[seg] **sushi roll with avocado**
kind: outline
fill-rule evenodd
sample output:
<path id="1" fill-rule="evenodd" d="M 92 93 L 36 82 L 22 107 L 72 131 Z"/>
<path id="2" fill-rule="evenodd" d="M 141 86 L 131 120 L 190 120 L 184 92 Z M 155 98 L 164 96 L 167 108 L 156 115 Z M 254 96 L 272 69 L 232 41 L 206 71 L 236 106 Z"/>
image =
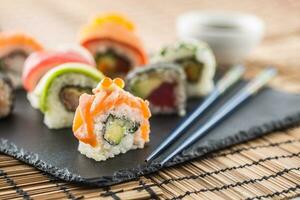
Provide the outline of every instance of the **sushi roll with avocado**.
<path id="1" fill-rule="evenodd" d="M 158 63 L 156 64 L 152 64 L 135 70 L 128 74 L 126 80 L 127 84 L 127 88 L 131 93 L 144 99 L 147 99 L 150 103 L 150 108 L 153 114 L 164 114 L 177 113 L 182 116 L 185 115 L 186 100 L 186 96 L 185 83 L 186 79 L 185 74 L 182 68 L 178 65 L 170 63 Z"/>
<path id="2" fill-rule="evenodd" d="M 56 50 L 48 51 L 50 50 L 45 50 L 32 53 L 26 60 L 24 66 L 22 77 L 24 87 L 28 92 L 32 92 L 36 86 L 43 75 L 48 71 L 53 68 L 65 63 L 75 62 L 78 63 L 83 63 L 89 65 L 96 66 L 93 59 L 87 50 L 82 47 L 78 46 L 78 47 L 67 48 L 67 47 Z"/>
<path id="3" fill-rule="evenodd" d="M 91 94 L 93 88 L 97 86 L 98 82 L 104 77 L 98 70 L 91 66 L 85 64 L 77 63 L 66 63 L 51 69 L 41 79 L 36 87 L 32 92 L 28 93 L 28 98 L 31 104 L 34 108 L 38 108 L 44 115 L 44 122 L 49 128 L 54 129 L 69 127 L 71 127 L 75 111 L 78 105 L 79 97 L 81 94 L 86 93 Z"/>
<path id="4" fill-rule="evenodd" d="M 142 66 L 148 62 L 147 54 L 146 54 L 142 43 L 140 39 L 136 34 L 134 30 L 134 24 L 124 16 L 117 13 L 109 13 L 107 14 L 99 15 L 94 18 L 86 25 L 82 29 L 80 33 L 80 44 L 91 52 L 94 57 L 97 67 L 105 75 L 111 77 L 123 77 L 131 70 L 138 66 Z"/>
<path id="5" fill-rule="evenodd" d="M 0 35 L 0 70 L 4 72 L 9 76 L 12 81 L 14 88 L 18 88 L 22 86 L 21 75 L 22 77 L 23 66 L 26 59 L 32 52 L 39 51 L 44 48 L 33 38 L 23 33 L 9 32 L 1 32 Z"/>
<path id="6" fill-rule="evenodd" d="M 215 58 L 212 51 L 207 44 L 197 41 L 182 41 L 163 48 L 156 54 L 152 58 L 151 62 L 172 62 L 180 65 L 184 70 L 186 75 L 187 83 L 187 93 L 189 97 L 204 96 L 211 92 L 214 86 L 213 80 L 216 68 L 216 63 Z"/>
<path id="7" fill-rule="evenodd" d="M 15 97 L 14 90 L 12 83 L 9 77 L 8 77 L 0 72 L 0 119 L 7 117 L 12 111 Z"/>
<path id="8" fill-rule="evenodd" d="M 149 142 L 149 136 L 150 130 L 149 119 L 151 115 L 148 105 L 148 102 L 123 90 L 124 84 L 123 80 L 119 78 L 113 80 L 107 77 L 105 77 L 93 91 L 92 95 L 86 94 L 80 95 L 79 105 L 76 111 L 73 123 L 73 131 L 74 135 L 79 141 L 79 145 L 78 150 L 84 155 L 97 161 L 103 161 L 121 153 L 125 153 L 130 150 L 144 147 L 145 143 Z"/>

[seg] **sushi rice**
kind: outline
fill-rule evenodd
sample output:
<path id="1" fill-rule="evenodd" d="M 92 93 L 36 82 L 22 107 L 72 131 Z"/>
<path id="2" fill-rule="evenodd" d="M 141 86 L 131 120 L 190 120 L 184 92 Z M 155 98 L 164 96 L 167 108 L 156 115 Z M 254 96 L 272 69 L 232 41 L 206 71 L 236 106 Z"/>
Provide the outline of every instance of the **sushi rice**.
<path id="1" fill-rule="evenodd" d="M 149 142 L 150 125 L 148 120 L 151 115 L 150 111 L 148 107 L 148 103 L 137 97 L 123 90 L 124 82 L 119 80 L 114 82 L 109 78 L 105 78 L 101 82 L 93 91 L 94 95 L 83 94 L 80 98 L 80 102 L 75 114 L 75 117 L 73 123 L 73 132 L 75 136 L 79 141 L 78 149 L 80 153 L 97 161 L 102 161 L 133 149 L 144 148 L 145 143 Z M 104 82 L 113 82 L 108 84 Z"/>
<path id="2" fill-rule="evenodd" d="M 203 68 L 201 73 L 201 76 L 196 83 L 189 83 L 187 80 L 187 92 L 189 97 L 200 96 L 204 96 L 208 94 L 213 89 L 214 85 L 213 80 L 216 68 L 216 63 L 214 55 L 212 51 L 206 43 L 198 41 L 192 40 L 187 41 L 181 41 L 163 48 L 156 54 L 151 58 L 151 63 L 164 62 L 176 62 L 181 59 L 186 59 L 194 57 L 196 61 L 203 64 Z M 188 74 L 187 77 L 188 79 Z"/>
<path id="3" fill-rule="evenodd" d="M 60 97 L 60 93 L 64 87 L 68 86 L 72 86 L 84 88 L 88 87 L 92 89 L 97 86 L 98 82 L 102 79 L 103 75 L 94 68 L 88 65 L 76 63 L 67 63 L 52 69 L 45 74 L 36 87 L 34 91 L 28 94 L 28 98 L 32 106 L 33 107 L 41 110 L 44 114 L 44 123 L 51 129 L 56 129 L 60 128 L 71 127 L 74 116 L 74 112 L 68 111 L 62 102 Z M 68 70 L 68 71 L 57 76 L 55 74 L 59 72 L 64 70 Z M 92 76 L 85 73 L 87 70 Z M 83 70 L 83 72 L 79 71 Z"/>
<path id="4" fill-rule="evenodd" d="M 121 118 L 125 115 L 130 121 L 140 122 L 140 115 L 138 110 L 130 108 L 128 105 L 125 104 L 113 109 L 106 113 L 95 118 L 94 123 L 95 124 L 94 131 L 97 136 L 100 145 L 94 148 L 93 148 L 88 144 L 86 144 L 80 141 L 79 144 L 78 150 L 83 154 L 90 158 L 92 158 L 98 161 L 103 161 L 107 159 L 107 158 L 111 158 L 119 154 L 124 153 L 130 150 L 139 148 L 143 148 L 145 143 L 141 138 L 140 134 L 141 134 L 139 129 L 136 133 L 135 131 L 136 137 L 132 134 L 126 134 L 122 141 L 117 145 L 112 145 L 105 141 L 105 142 L 101 143 L 98 138 L 103 138 L 103 131 L 105 128 L 105 122 L 108 116 L 111 115 Z"/>

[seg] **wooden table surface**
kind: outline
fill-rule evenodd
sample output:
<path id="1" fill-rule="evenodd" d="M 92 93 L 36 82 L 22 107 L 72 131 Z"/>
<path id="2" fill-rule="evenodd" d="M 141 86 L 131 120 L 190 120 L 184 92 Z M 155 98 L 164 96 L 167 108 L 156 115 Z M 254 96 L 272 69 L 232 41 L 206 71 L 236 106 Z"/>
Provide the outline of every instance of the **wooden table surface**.
<path id="1" fill-rule="evenodd" d="M 0 30 L 18 30 L 27 32 L 38 38 L 47 48 L 53 48 L 66 43 L 75 43 L 80 26 L 88 21 L 91 16 L 106 11 L 116 11 L 123 12 L 136 22 L 138 32 L 150 52 L 156 50 L 162 45 L 176 40 L 175 23 L 176 17 L 183 12 L 191 10 L 221 10 L 245 12 L 256 14 L 266 22 L 266 32 L 265 39 L 249 56 L 245 62 L 249 70 L 248 76 L 252 75 L 263 66 L 271 64 L 279 69 L 280 75 L 271 83 L 275 87 L 292 92 L 300 93 L 300 1 L 294 0 L 242 0 L 214 0 L 164 0 L 117 0 L 113 1 L 101 0 L 66 0 L 62 1 L 44 0 L 0 0 Z M 115 186 L 108 189 L 95 189 L 85 188 L 50 179 L 42 173 L 7 156 L 0 155 L 0 199 L 27 198 L 41 199 L 56 198 L 69 198 L 74 199 L 81 197 L 96 199 L 101 198 L 116 199 L 116 194 L 118 198 L 131 199 L 149 198 L 151 194 L 150 189 L 156 194 L 155 198 L 159 198 L 214 199 L 233 198 L 237 199 L 246 198 L 254 199 L 273 198 L 286 198 L 300 194 L 299 185 L 294 186 L 283 181 L 291 181 L 300 180 L 299 171 L 293 171 L 293 177 L 281 177 L 271 184 L 268 177 L 276 178 L 280 172 L 281 167 L 285 168 L 293 166 L 292 170 L 300 166 L 299 155 L 300 127 L 280 133 L 275 134 L 247 143 L 239 145 L 218 154 L 224 157 L 215 156 L 163 171 L 150 177 L 144 177 L 137 181 Z M 240 159 L 243 155 L 254 162 L 258 162 L 261 168 L 252 168 L 246 169 L 248 174 L 254 173 L 253 177 L 258 175 L 253 172 L 264 169 L 266 174 L 271 173 L 267 178 L 262 178 L 268 183 L 261 183 L 259 187 L 250 185 L 261 180 L 257 177 L 248 183 L 245 177 L 237 176 L 239 167 L 232 168 L 233 160 Z M 229 171 L 230 181 L 223 177 L 217 176 L 222 166 Z M 278 152 L 279 158 L 273 159 L 263 157 L 266 152 Z M 208 188 L 212 185 L 217 185 L 223 181 L 223 186 L 227 184 L 226 188 L 216 190 Z M 195 184 L 208 189 L 193 192 Z M 272 173 L 267 171 L 268 166 L 278 166 Z M 218 170 L 208 176 L 214 175 L 207 180 L 207 171 Z M 197 175 L 197 183 L 193 179 L 187 178 L 192 174 Z M 260 159 L 266 159 L 268 165 L 261 164 Z M 258 189 L 269 183 L 271 188 Z M 284 155 L 283 150 L 292 154 Z M 115 194 L 106 192 L 120 191 Z M 248 153 L 241 153 L 244 149 Z M 260 150 L 267 147 L 266 151 Z M 229 155 L 232 160 L 227 160 Z M 141 182 L 146 186 L 141 187 Z M 279 185 L 284 182 L 285 186 Z M 237 152 L 233 156 L 232 152 Z M 220 166 L 215 166 L 218 162 Z M 137 186 L 143 188 L 139 190 Z M 120 188 L 125 188 L 121 192 Z"/>

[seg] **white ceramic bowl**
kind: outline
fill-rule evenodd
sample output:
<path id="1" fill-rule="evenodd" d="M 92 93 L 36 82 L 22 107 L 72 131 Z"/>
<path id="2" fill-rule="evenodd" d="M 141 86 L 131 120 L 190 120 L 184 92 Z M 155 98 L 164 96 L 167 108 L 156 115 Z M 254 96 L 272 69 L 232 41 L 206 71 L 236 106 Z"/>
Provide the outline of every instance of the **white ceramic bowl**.
<path id="1" fill-rule="evenodd" d="M 262 20 L 255 16 L 246 14 L 227 12 L 208 12 L 193 11 L 184 14 L 178 17 L 176 26 L 178 35 L 181 39 L 195 39 L 207 42 L 212 49 L 216 57 L 217 63 L 220 65 L 231 65 L 239 63 L 249 54 L 252 49 L 258 45 L 262 38 L 264 33 L 264 24 Z"/>

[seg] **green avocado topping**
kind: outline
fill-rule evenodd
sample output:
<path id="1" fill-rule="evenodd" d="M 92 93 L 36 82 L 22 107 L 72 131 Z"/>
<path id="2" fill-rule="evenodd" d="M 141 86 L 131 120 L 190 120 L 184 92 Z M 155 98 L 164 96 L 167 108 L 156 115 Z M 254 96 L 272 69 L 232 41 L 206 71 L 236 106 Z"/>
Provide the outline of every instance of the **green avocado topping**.
<path id="1" fill-rule="evenodd" d="M 41 79 L 38 88 L 40 93 L 39 94 L 39 107 L 42 112 L 46 112 L 47 110 L 47 100 L 49 88 L 50 88 L 54 80 L 60 76 L 69 73 L 75 73 L 82 74 L 94 80 L 97 82 L 101 81 L 104 77 L 100 71 L 87 65 L 75 63 L 67 63 L 69 64 L 64 64 L 55 68 L 54 68 L 46 73 L 42 79 Z"/>

